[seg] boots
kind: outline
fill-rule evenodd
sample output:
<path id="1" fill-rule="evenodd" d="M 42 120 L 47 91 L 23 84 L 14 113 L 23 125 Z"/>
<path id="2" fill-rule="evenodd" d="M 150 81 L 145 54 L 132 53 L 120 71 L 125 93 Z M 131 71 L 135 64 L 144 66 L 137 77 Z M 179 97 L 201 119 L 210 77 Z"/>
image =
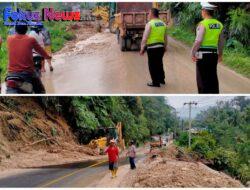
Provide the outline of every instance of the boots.
<path id="1" fill-rule="evenodd" d="M 112 177 L 110 178 L 115 178 L 116 174 L 115 175 L 115 170 L 111 170 L 111 175 Z"/>
<path id="2" fill-rule="evenodd" d="M 118 168 L 114 169 L 114 173 L 115 177 L 117 177 L 117 173 L 118 169 L 116 169 Z"/>

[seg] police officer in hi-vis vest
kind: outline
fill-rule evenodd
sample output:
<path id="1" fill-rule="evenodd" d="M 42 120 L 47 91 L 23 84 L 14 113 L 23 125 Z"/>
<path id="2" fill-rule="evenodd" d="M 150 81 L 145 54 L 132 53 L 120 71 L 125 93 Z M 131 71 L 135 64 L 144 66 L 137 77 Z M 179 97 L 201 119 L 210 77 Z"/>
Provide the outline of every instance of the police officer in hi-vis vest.
<path id="1" fill-rule="evenodd" d="M 223 32 L 222 34 L 223 27 L 222 23 L 217 20 L 213 18 L 214 11 L 217 6 L 207 3 L 201 3 L 202 7 L 202 14 L 203 20 L 198 24 L 196 38 L 195 42 L 192 49 L 192 59 L 196 64 L 196 74 L 198 90 L 199 93 L 219 93 L 219 84 L 217 74 L 217 63 L 222 61 L 223 41 Z"/>
<path id="2" fill-rule="evenodd" d="M 149 16 L 150 21 L 146 24 L 145 29 L 142 40 L 141 45 L 140 55 L 143 55 L 145 51 L 147 51 L 148 59 L 148 64 L 152 82 L 148 83 L 147 85 L 151 87 L 160 87 L 160 84 L 165 84 L 165 75 L 163 67 L 163 60 L 164 52 L 166 51 L 167 43 L 167 34 L 166 29 L 167 29 L 166 25 L 159 17 L 159 10 L 154 8 L 153 7 L 150 11 Z"/>

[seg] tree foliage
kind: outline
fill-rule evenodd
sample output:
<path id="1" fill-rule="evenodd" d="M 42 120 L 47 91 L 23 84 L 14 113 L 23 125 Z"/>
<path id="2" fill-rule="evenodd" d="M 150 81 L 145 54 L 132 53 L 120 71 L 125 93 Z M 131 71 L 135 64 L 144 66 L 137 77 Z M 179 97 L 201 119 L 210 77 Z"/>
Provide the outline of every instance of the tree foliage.
<path id="1" fill-rule="evenodd" d="M 201 157 L 212 160 L 216 169 L 223 170 L 227 172 L 236 177 L 245 183 L 250 180 L 250 110 L 250 99 L 242 96 L 240 97 L 235 97 L 233 100 L 224 102 L 222 101 L 217 103 L 217 105 L 210 108 L 201 112 L 196 118 L 193 127 L 202 129 L 203 131 L 200 133 L 193 136 L 191 143 L 191 150 L 196 152 L 201 155 Z M 180 135 L 179 139 L 177 140 L 179 145 L 183 146 L 187 146 L 187 134 L 183 133 L 185 134 Z"/>
<path id="2" fill-rule="evenodd" d="M 65 117 L 75 134 L 78 136 L 79 142 L 84 143 L 88 143 L 95 135 L 99 128 L 114 127 L 118 122 L 122 122 L 125 141 L 134 140 L 138 142 L 143 142 L 152 135 L 166 133 L 175 121 L 176 120 L 175 116 L 171 113 L 171 109 L 164 97 L 105 97 L 99 96 L 97 97 L 40 97 L 39 100 L 40 104 L 45 108 L 61 114 Z"/>

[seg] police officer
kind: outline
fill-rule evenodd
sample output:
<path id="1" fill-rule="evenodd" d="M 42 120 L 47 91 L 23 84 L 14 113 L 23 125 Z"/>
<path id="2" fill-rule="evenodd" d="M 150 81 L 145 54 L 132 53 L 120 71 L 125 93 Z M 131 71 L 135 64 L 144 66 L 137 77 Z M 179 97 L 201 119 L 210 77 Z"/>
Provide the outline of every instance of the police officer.
<path id="1" fill-rule="evenodd" d="M 222 31 L 223 27 L 222 23 L 217 20 L 213 18 L 214 11 L 217 6 L 207 3 L 202 3 L 202 14 L 203 20 L 198 24 L 196 38 L 192 50 L 192 59 L 196 64 L 196 74 L 198 90 L 199 93 L 208 93 L 210 94 L 215 93 L 219 93 L 219 84 L 217 74 L 217 63 L 222 61 L 223 37 Z"/>
<path id="2" fill-rule="evenodd" d="M 153 7 L 150 11 L 149 15 L 150 21 L 146 24 L 145 29 L 142 40 L 141 45 L 140 55 L 144 54 L 145 50 L 147 51 L 148 59 L 148 64 L 152 82 L 148 83 L 147 85 L 151 87 L 160 87 L 160 84 L 165 84 L 165 75 L 163 67 L 163 60 L 164 52 L 166 51 L 167 43 L 167 34 L 166 29 L 167 29 L 166 25 L 159 17 L 159 10 Z"/>

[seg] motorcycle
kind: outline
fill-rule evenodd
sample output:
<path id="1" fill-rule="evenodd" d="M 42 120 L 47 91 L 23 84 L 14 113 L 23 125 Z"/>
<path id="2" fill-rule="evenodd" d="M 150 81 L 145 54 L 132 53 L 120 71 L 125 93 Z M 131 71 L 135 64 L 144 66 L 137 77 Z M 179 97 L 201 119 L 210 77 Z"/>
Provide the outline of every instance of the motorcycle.
<path id="1" fill-rule="evenodd" d="M 32 81 L 31 76 L 27 76 L 29 75 L 25 73 L 14 73 L 7 75 L 6 80 L 7 94 L 32 94 L 34 93 L 33 89 L 33 85 Z M 31 79 L 28 79 L 29 78 Z"/>
<path id="2" fill-rule="evenodd" d="M 33 60 L 35 67 L 35 72 L 40 79 L 41 75 L 42 62 L 44 59 L 44 58 L 37 54 L 33 54 Z"/>
<path id="3" fill-rule="evenodd" d="M 33 74 L 24 72 L 22 73 L 14 73 L 8 74 L 8 76 L 6 78 L 7 94 L 43 94 L 46 92 L 41 80 L 41 68 L 43 59 L 44 58 L 38 55 L 34 55 L 33 57 L 33 61 L 35 66 L 35 73 Z"/>

